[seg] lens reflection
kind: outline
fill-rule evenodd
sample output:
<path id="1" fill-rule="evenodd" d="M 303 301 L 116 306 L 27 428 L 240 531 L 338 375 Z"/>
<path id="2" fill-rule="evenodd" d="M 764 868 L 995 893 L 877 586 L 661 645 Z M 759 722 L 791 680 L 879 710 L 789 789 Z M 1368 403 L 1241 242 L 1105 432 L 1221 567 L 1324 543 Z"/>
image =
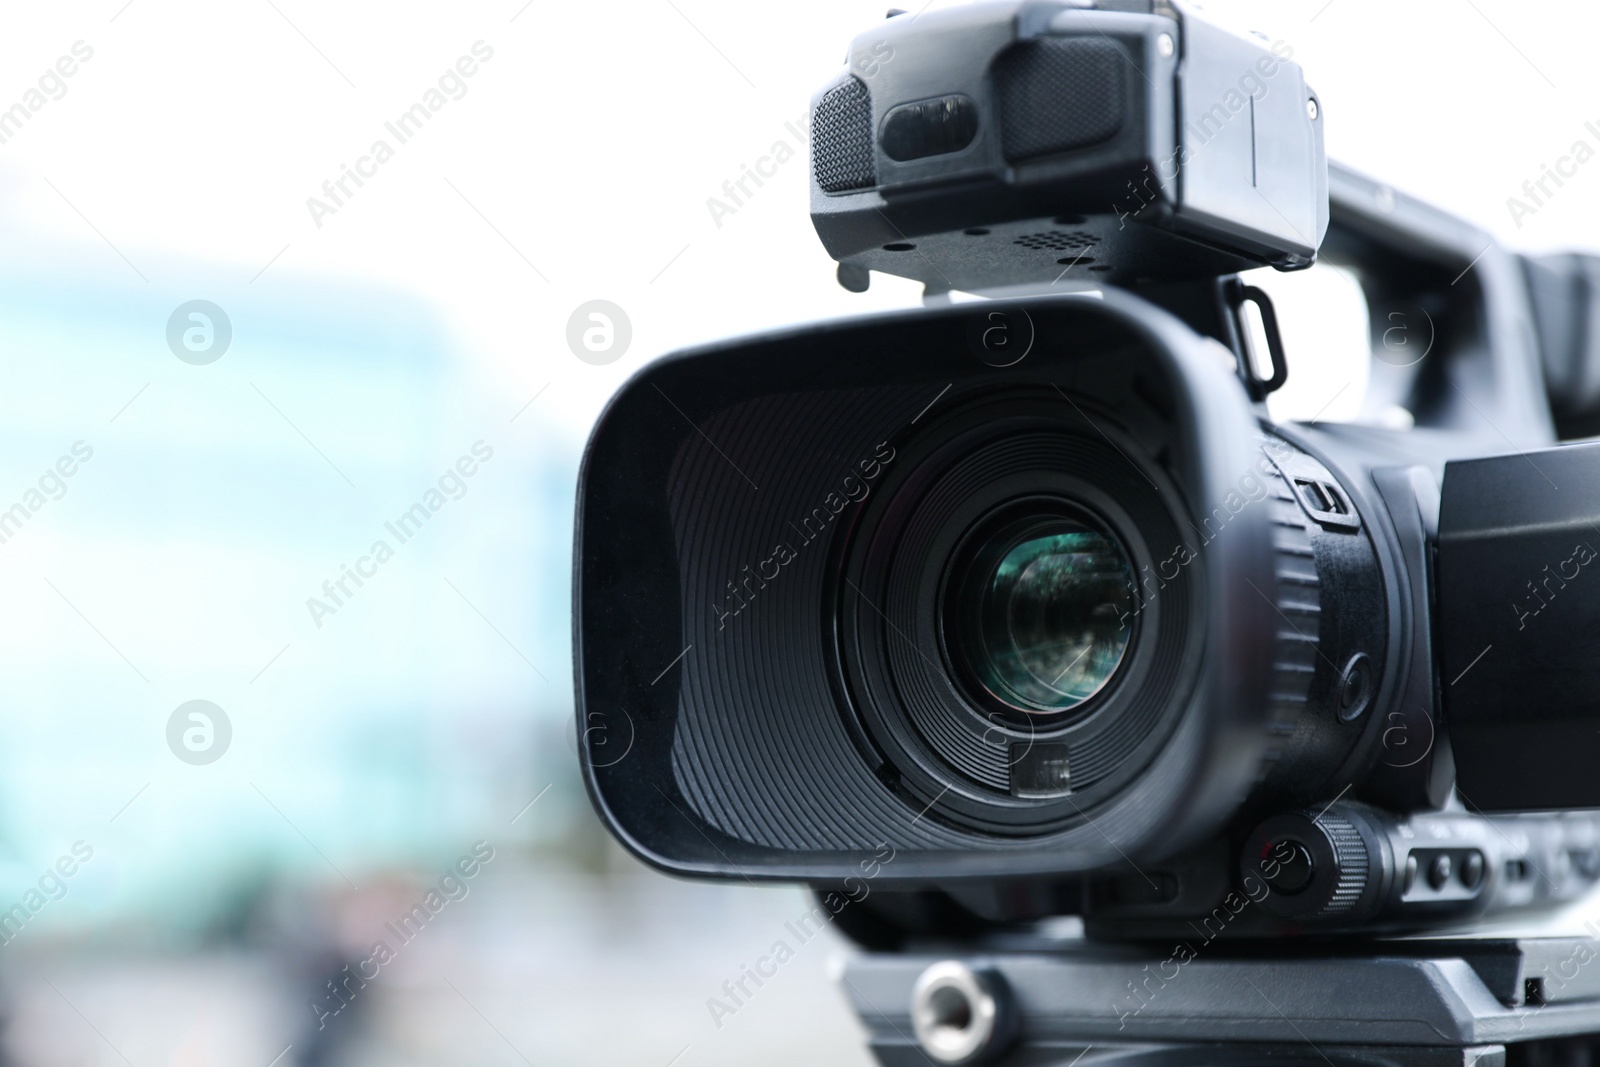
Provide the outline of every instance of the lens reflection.
<path id="1" fill-rule="evenodd" d="M 1031 713 L 1052 713 L 1073 709 L 1103 688 L 1123 659 L 1133 627 L 1126 616 L 1133 576 L 1126 554 L 1113 539 L 1095 530 L 1071 522 L 1054 522 L 1045 530 L 1018 540 L 1002 554 L 976 592 L 979 599 L 975 613 L 965 615 L 976 623 L 976 632 L 961 635 L 981 684 L 1000 700 Z"/>

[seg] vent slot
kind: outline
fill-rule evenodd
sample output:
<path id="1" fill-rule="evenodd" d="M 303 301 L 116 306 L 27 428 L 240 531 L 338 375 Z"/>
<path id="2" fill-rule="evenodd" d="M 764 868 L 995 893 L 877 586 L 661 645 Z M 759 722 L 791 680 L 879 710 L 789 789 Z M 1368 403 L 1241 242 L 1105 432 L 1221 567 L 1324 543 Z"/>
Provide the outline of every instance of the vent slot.
<path id="1" fill-rule="evenodd" d="M 1091 248 L 1100 243 L 1101 238 L 1093 234 L 1057 230 L 1053 230 L 1016 237 L 1012 244 L 1031 250 L 1059 252 L 1064 251 L 1079 251 Z"/>

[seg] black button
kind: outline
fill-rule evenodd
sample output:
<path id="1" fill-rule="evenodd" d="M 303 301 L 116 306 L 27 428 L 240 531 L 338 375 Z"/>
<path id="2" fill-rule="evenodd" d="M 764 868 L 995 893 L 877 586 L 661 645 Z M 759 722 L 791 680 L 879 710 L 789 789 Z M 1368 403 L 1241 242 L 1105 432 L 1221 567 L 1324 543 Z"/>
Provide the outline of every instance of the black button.
<path id="1" fill-rule="evenodd" d="M 1312 881 L 1315 874 L 1313 859 L 1305 845 L 1299 841 L 1289 838 L 1283 838 L 1269 846 L 1261 865 L 1268 885 L 1277 892 L 1291 896 L 1303 892 Z"/>
<path id="2" fill-rule="evenodd" d="M 1593 879 L 1600 874 L 1600 850 L 1592 847 L 1573 850 L 1571 854 L 1573 865 L 1584 878 Z"/>
<path id="3" fill-rule="evenodd" d="M 1467 854 L 1460 865 L 1459 876 L 1462 885 L 1471 890 L 1477 889 L 1482 880 L 1485 868 L 1484 860 L 1481 853 L 1474 851 Z"/>
<path id="4" fill-rule="evenodd" d="M 1431 887 L 1437 890 L 1443 888 L 1450 878 L 1452 867 L 1450 856 L 1446 853 L 1440 853 L 1431 860 L 1427 874 L 1428 881 Z"/>

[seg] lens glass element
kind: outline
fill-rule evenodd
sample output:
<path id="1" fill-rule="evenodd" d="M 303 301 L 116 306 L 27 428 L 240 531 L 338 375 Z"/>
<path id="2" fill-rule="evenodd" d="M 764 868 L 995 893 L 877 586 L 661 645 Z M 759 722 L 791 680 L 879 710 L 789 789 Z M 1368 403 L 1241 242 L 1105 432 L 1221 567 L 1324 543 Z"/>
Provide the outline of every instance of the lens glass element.
<path id="1" fill-rule="evenodd" d="M 1014 526 L 977 555 L 955 594 L 968 602 L 958 606 L 959 631 L 953 635 L 961 655 L 986 691 L 1007 705 L 1033 715 L 1070 711 L 1100 691 L 1113 676 L 1129 645 L 1133 621 L 1129 613 L 1133 574 L 1126 551 L 1107 534 L 1071 520 L 1056 519 L 1018 531 Z"/>

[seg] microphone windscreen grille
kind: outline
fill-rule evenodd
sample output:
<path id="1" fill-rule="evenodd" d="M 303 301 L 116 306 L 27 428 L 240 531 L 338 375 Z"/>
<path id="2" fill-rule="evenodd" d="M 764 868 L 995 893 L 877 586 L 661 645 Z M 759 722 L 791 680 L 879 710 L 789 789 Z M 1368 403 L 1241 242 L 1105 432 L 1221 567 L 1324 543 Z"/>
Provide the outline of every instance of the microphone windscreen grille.
<path id="1" fill-rule="evenodd" d="M 817 183 L 825 191 L 831 193 L 873 187 L 876 182 L 871 100 L 865 84 L 858 78 L 852 76 L 824 94 L 813 115 L 812 144 L 813 169 Z"/>

